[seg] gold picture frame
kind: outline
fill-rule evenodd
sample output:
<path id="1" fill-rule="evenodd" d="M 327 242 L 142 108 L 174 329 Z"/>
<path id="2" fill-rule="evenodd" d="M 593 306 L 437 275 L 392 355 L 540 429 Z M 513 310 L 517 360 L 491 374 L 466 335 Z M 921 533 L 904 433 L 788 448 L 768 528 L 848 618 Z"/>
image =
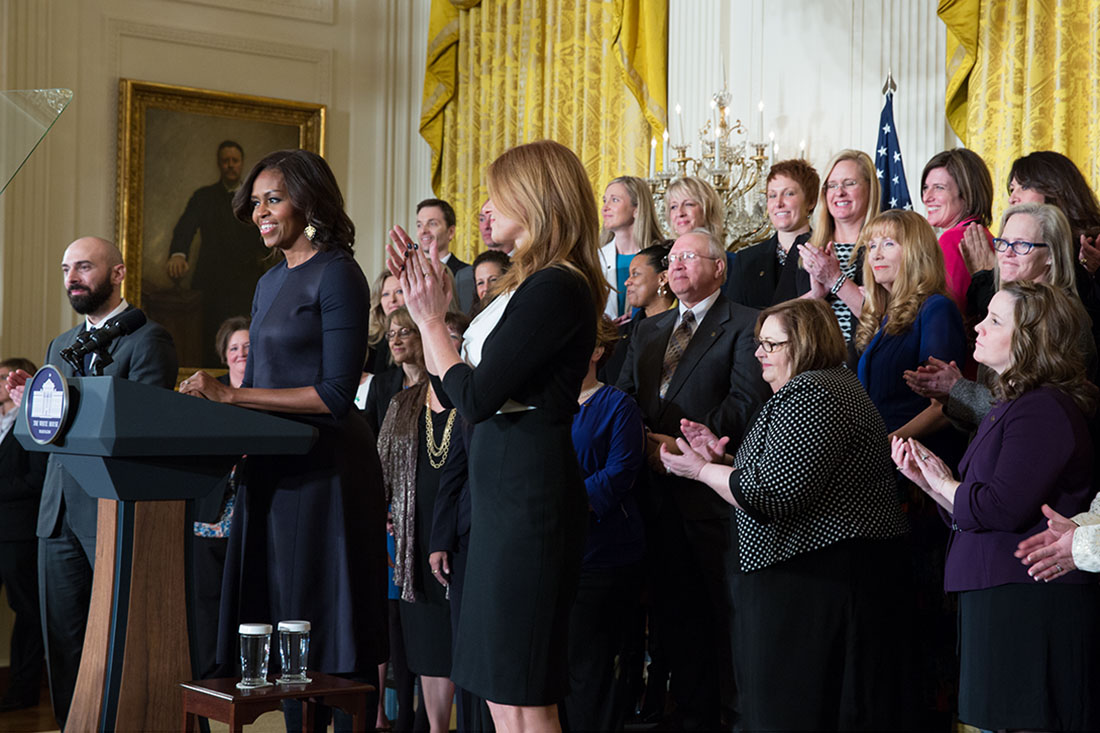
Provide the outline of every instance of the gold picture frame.
<path id="1" fill-rule="evenodd" d="M 224 369 L 220 360 L 214 360 L 213 336 L 209 323 L 214 310 L 206 305 L 223 296 L 225 288 L 193 289 L 191 279 L 202 261 L 202 228 L 187 236 L 184 211 L 191 211 L 202 188 L 213 189 L 219 182 L 228 190 L 232 185 L 219 164 L 225 143 L 233 142 L 243 158 L 237 179 L 242 181 L 255 162 L 276 149 L 296 147 L 325 155 L 326 105 L 126 79 L 120 79 L 119 90 L 116 235 L 127 269 L 122 292 L 127 301 L 146 310 L 148 316 L 169 330 L 176 342 L 182 375 L 200 368 L 212 370 Z M 187 240 L 188 274 L 172 278 L 167 267 L 170 250 Z M 255 288 L 249 277 L 243 278 L 241 288 L 234 291 L 233 305 L 239 310 L 243 290 Z"/>

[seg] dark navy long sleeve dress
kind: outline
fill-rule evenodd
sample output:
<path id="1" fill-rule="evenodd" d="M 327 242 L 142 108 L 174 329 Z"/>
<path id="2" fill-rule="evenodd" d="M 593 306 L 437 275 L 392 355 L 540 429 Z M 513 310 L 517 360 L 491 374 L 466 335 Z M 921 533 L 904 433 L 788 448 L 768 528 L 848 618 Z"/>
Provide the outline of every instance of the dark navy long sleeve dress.
<path id="1" fill-rule="evenodd" d="M 259 279 L 253 303 L 249 359 L 243 386 L 261 388 L 315 387 L 331 415 L 283 415 L 318 427 L 320 438 L 308 454 L 301 456 L 252 456 L 234 517 L 223 585 L 219 645 L 219 661 L 232 662 L 236 657 L 238 623 L 304 619 L 312 622 L 309 668 L 328 673 L 366 672 L 387 658 L 385 510 L 380 466 L 370 430 L 360 412 L 351 408 L 365 355 L 368 328 L 369 288 L 357 263 L 343 250 L 327 250 L 290 269 L 284 260 Z M 272 654 L 272 667 L 278 667 L 278 654 Z"/>

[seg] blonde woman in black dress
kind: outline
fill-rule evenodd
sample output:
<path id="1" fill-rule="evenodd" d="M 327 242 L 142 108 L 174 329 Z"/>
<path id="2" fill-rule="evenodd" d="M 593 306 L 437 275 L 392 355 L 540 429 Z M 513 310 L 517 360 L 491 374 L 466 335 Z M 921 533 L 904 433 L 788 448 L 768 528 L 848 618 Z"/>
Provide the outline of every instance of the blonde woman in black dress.
<path id="1" fill-rule="evenodd" d="M 599 308 L 606 302 L 608 287 L 598 260 L 596 200 L 584 168 L 574 153 L 556 142 L 542 141 L 512 148 L 491 164 L 487 176 L 493 208 L 493 241 L 516 244 L 513 266 L 489 294 L 493 299 L 467 330 L 462 361 L 446 329 L 443 319 L 450 297 L 436 253 L 417 252 L 405 231 L 395 227 L 388 266 L 401 277 L 408 308 L 420 327 L 427 365 L 442 399 L 450 401 L 475 428 L 469 449 L 471 508 L 470 549 L 451 679 L 460 687 L 488 700 L 497 730 L 558 731 L 557 705 L 567 692 L 566 652 L 569 611 L 574 597 L 584 545 L 588 505 L 571 438 L 571 421 L 594 342 Z"/>

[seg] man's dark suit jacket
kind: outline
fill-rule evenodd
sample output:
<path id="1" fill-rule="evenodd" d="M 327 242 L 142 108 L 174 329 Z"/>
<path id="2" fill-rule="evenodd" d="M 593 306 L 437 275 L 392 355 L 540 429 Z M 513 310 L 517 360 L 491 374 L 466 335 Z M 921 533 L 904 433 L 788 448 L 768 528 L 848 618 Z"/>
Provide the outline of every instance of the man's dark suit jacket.
<path id="1" fill-rule="evenodd" d="M 755 358 L 754 328 L 758 311 L 732 302 L 720 295 L 698 326 L 673 376 L 665 400 L 658 396 L 665 351 L 679 312 L 677 308 L 647 319 L 639 325 L 631 342 L 617 386 L 637 398 L 650 431 L 675 436 L 681 436 L 680 419 L 685 418 L 707 425 L 718 437 L 730 436 L 730 451 L 735 451 L 753 415 L 772 393 L 762 378 L 759 364 Z M 659 477 L 667 482 L 684 519 L 706 519 L 729 516 L 729 506 L 705 484 L 670 476 Z"/>
<path id="2" fill-rule="evenodd" d="M 14 424 L 0 443 L 0 541 L 33 541 L 35 537 L 35 527 L 46 468 L 48 453 L 27 452 L 14 437 Z"/>
<path id="3" fill-rule="evenodd" d="M 730 266 L 727 277 L 728 288 L 723 290 L 724 294 L 733 301 L 750 307 L 762 309 L 783 301 L 799 297 L 810 290 L 810 275 L 798 265 L 797 245 L 809 240 L 809 233 L 798 236 L 784 266 L 780 266 L 776 256 L 778 240 L 776 235 L 765 241 L 740 250 Z"/>
<path id="4" fill-rule="evenodd" d="M 469 313 L 476 289 L 473 268 L 468 264 L 458 259 L 453 253 L 446 264 L 454 276 L 455 282 L 455 293 L 459 306 L 463 313 Z"/>
<path id="5" fill-rule="evenodd" d="M 114 361 L 104 369 L 104 375 L 117 377 L 173 389 L 176 381 L 178 369 L 176 351 L 171 337 L 165 329 L 150 320 L 135 332 L 117 339 L 107 348 Z M 48 463 L 38 517 L 37 534 L 39 538 L 50 538 L 58 531 L 63 501 L 70 526 L 78 536 L 94 537 L 96 532 L 97 512 L 97 501 L 84 492 L 77 477 L 71 476 L 52 455 Z M 77 376 L 74 370 L 60 355 L 61 350 L 71 345 L 86 328 L 84 322 L 54 339 L 49 346 L 45 362 L 57 367 L 66 377 Z"/>

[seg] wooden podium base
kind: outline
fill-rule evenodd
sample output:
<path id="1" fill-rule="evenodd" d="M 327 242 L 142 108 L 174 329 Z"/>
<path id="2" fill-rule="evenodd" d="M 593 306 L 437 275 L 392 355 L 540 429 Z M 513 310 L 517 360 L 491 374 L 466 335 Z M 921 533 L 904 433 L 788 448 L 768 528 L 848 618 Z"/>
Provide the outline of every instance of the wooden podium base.
<path id="1" fill-rule="evenodd" d="M 192 678 L 187 629 L 185 566 L 185 501 L 117 501 L 99 498 L 95 568 L 88 623 L 74 697 L 66 723 L 66 733 L 93 731 L 169 731 L 178 726 L 183 712 L 177 685 Z"/>

